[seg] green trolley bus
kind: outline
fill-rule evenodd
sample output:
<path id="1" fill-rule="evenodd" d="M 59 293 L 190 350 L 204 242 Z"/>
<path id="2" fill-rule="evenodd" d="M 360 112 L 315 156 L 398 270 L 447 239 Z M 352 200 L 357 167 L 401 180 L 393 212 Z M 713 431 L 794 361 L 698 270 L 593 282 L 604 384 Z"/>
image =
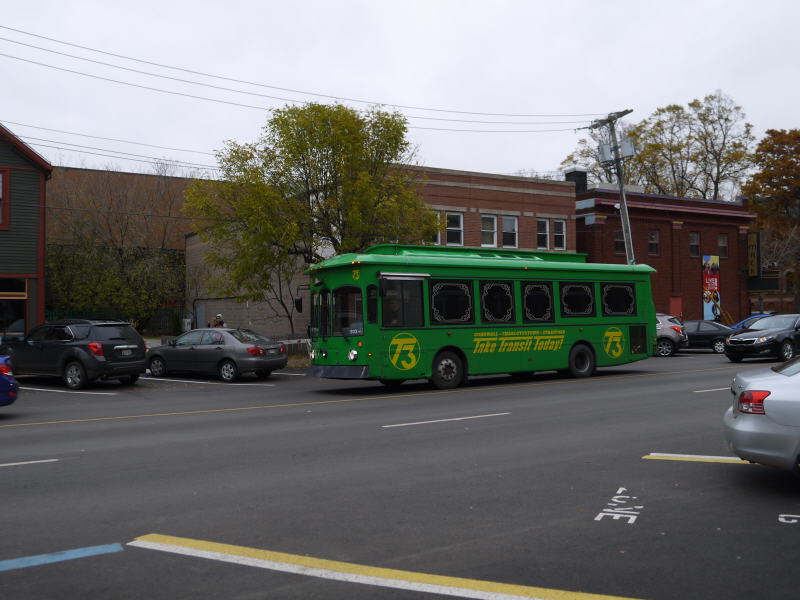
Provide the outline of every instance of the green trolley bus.
<path id="1" fill-rule="evenodd" d="M 597 367 L 619 365 L 647 358 L 652 353 L 656 319 L 649 280 L 654 269 L 645 265 L 590 264 L 582 254 L 500 249 L 380 244 L 359 253 L 334 256 L 310 268 L 311 311 L 309 328 L 311 365 L 308 375 L 338 379 L 372 379 L 392 387 L 410 379 L 427 378 L 437 389 L 453 388 L 465 382 L 468 376 L 503 373 L 523 375 L 539 371 L 559 370 L 580 378 L 594 374 Z"/>

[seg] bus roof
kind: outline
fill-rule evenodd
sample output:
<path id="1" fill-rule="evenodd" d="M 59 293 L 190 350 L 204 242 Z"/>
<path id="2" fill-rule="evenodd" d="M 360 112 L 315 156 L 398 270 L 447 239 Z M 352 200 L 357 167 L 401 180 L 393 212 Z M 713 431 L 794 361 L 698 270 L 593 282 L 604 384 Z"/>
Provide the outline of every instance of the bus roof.
<path id="1" fill-rule="evenodd" d="M 394 268 L 411 267 L 438 267 L 445 266 L 463 268 L 516 269 L 530 269 L 564 271 L 575 270 L 617 272 L 651 273 L 656 270 L 647 265 L 634 265 L 586 263 L 586 254 L 515 249 L 482 248 L 472 247 L 424 246 L 393 244 L 380 244 L 368 248 L 361 253 L 351 253 L 334 256 L 310 267 L 308 273 L 323 269 L 342 267 L 350 267 L 355 264 L 366 265 L 390 265 Z"/>

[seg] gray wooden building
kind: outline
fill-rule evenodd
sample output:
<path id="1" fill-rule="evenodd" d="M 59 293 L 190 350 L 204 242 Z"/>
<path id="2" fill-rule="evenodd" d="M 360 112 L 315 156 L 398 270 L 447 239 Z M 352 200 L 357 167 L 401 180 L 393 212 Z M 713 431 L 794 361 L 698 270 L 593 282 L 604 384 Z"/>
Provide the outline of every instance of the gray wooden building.
<path id="1" fill-rule="evenodd" d="M 45 319 L 45 222 L 46 182 L 52 171 L 52 166 L 43 158 L 5 127 L 0 124 L 0 335 L 19 335 Z"/>

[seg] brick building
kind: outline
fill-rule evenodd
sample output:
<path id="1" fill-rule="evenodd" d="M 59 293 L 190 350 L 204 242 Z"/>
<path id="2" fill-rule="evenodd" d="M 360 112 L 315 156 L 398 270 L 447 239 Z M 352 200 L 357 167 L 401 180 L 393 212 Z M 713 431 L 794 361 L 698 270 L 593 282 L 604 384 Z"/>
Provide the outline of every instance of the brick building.
<path id="1" fill-rule="evenodd" d="M 703 272 L 703 257 L 707 255 L 719 256 L 719 292 L 722 311 L 721 320 L 735 322 L 751 313 L 747 284 L 746 259 L 746 235 L 755 218 L 741 201 L 729 202 L 646 194 L 639 190 L 626 188 L 626 196 L 631 225 L 636 262 L 650 265 L 658 271 L 653 277 L 653 293 L 656 310 L 686 319 L 704 319 Z M 576 182 L 576 220 L 577 250 L 588 254 L 588 262 L 611 263 L 624 263 L 626 259 L 619 209 L 619 192 L 614 184 L 601 184 L 586 190 L 585 173 L 574 171 L 567 176 Z"/>
<path id="2" fill-rule="evenodd" d="M 423 167 L 412 167 L 418 175 L 418 191 L 429 206 L 440 213 L 445 227 L 435 242 L 442 245 L 554 250 L 556 251 L 576 251 L 574 186 L 571 182 Z M 223 314 L 227 325 L 249 327 L 268 334 L 288 337 L 290 327 L 285 316 L 276 315 L 276 311 L 264 302 L 237 302 L 232 298 L 213 298 L 202 284 L 202 277 L 198 278 L 206 245 L 196 235 L 190 234 L 186 238 L 187 291 L 195 324 L 203 325 L 218 312 Z M 293 324 L 296 336 L 305 336 L 308 314 L 294 314 Z M 308 283 L 304 276 L 298 283 Z"/>

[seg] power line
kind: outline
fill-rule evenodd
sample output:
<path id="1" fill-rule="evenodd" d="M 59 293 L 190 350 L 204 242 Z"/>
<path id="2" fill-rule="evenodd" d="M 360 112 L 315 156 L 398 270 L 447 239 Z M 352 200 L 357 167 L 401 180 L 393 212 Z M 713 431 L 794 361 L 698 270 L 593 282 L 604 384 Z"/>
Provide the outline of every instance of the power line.
<path id="1" fill-rule="evenodd" d="M 40 35 L 6 26 L 0 25 L 0 28 L 45 40 L 122 59 L 149 65 L 227 81 L 293 93 L 330 99 L 332 100 L 354 102 L 372 105 L 382 105 L 405 109 L 457 114 L 502 117 L 542 118 L 561 117 L 588 117 L 599 116 L 604 113 L 547 114 L 524 114 L 465 111 L 397 104 L 381 102 L 317 93 L 254 82 L 222 76 L 135 58 L 93 48 Z M 295 100 L 288 100 L 292 102 L 300 102 Z"/>
<path id="2" fill-rule="evenodd" d="M 0 40 L 78 60 L 148 76 L 165 79 L 187 84 L 200 86 L 223 91 L 294 103 L 303 101 L 241 90 L 154 73 L 122 66 L 65 53 L 18 41 L 0 36 Z M 406 114 L 407 118 L 425 120 L 486 124 L 522 125 L 582 124 L 590 122 L 588 120 L 568 121 L 509 121 L 458 119 L 435 117 L 428 117 Z"/>
<path id="3" fill-rule="evenodd" d="M 189 149 L 168 147 L 157 145 L 120 139 L 116 138 L 104 137 L 57 129 L 49 128 L 16 122 L 0 118 L 0 122 L 25 127 L 47 131 L 61 133 L 83 137 L 108 141 L 112 141 L 160 149 L 201 154 L 215 157 L 214 153 Z"/>

